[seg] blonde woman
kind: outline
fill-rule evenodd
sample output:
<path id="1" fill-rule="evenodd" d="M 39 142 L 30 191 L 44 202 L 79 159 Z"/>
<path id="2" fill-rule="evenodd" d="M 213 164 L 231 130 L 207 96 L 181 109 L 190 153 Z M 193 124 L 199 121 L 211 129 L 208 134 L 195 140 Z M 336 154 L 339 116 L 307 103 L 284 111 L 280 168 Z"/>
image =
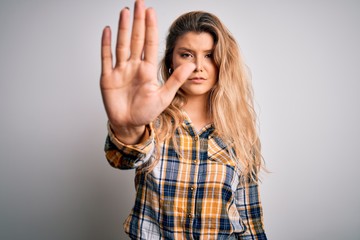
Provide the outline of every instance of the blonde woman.
<path id="1" fill-rule="evenodd" d="M 190 12 L 181 16 L 171 25 L 167 39 L 165 55 L 160 65 L 161 74 L 164 81 L 159 83 L 158 78 L 157 49 L 158 43 L 155 10 L 146 7 L 143 0 L 136 0 L 133 25 L 130 31 L 130 12 L 128 8 L 121 10 L 116 47 L 116 61 L 113 65 L 110 40 L 111 36 L 110 28 L 106 27 L 103 32 L 102 43 L 102 64 L 101 87 L 104 104 L 109 120 L 108 128 L 109 132 L 105 148 L 107 158 L 111 166 L 122 169 L 136 168 L 136 198 L 134 206 L 124 225 L 125 230 L 131 239 L 266 239 L 263 224 L 262 210 L 258 189 L 258 175 L 262 165 L 260 149 L 252 100 L 252 92 L 245 66 L 241 59 L 237 44 L 231 34 L 216 16 L 205 12 Z M 127 38 L 131 30 L 131 38 Z"/>

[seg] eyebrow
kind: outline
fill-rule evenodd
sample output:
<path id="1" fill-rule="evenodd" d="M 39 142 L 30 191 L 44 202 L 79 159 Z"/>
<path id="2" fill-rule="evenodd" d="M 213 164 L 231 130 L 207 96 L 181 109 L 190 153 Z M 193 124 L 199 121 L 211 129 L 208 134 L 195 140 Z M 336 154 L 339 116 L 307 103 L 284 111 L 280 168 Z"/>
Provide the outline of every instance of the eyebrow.
<path id="1" fill-rule="evenodd" d="M 177 50 L 186 51 L 193 52 L 195 51 L 189 48 L 183 47 L 179 47 Z M 204 52 L 213 52 L 214 50 L 215 49 L 211 49 L 207 50 L 202 51 Z"/>

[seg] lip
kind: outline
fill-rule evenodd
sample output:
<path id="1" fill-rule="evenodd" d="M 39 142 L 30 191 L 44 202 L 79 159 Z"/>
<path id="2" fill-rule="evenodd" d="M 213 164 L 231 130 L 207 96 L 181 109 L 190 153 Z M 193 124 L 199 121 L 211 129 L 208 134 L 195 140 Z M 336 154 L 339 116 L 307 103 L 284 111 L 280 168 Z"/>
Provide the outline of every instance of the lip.
<path id="1" fill-rule="evenodd" d="M 189 81 L 196 83 L 201 83 L 205 81 L 207 79 L 200 77 L 193 77 L 188 79 L 191 80 Z"/>

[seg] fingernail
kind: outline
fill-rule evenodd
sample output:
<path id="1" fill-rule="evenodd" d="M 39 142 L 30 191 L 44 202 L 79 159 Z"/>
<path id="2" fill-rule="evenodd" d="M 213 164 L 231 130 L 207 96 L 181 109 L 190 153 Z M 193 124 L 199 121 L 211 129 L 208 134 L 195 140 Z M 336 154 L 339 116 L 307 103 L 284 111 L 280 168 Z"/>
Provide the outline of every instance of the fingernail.
<path id="1" fill-rule="evenodd" d="M 130 8 L 126 6 L 125 9 L 130 10 Z"/>

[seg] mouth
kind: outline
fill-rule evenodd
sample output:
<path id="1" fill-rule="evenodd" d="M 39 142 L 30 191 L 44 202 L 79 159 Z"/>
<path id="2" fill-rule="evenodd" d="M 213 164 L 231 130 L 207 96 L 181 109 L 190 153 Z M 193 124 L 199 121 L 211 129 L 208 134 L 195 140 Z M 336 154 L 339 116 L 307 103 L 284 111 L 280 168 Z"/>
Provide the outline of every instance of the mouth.
<path id="1" fill-rule="evenodd" d="M 206 79 L 202 77 L 193 77 L 188 79 L 191 81 L 205 81 Z"/>
<path id="2" fill-rule="evenodd" d="M 200 83 L 206 80 L 205 78 L 199 77 L 193 77 L 188 79 L 190 80 L 189 81 L 196 83 Z"/>

